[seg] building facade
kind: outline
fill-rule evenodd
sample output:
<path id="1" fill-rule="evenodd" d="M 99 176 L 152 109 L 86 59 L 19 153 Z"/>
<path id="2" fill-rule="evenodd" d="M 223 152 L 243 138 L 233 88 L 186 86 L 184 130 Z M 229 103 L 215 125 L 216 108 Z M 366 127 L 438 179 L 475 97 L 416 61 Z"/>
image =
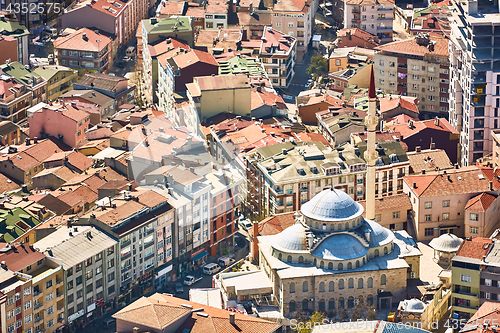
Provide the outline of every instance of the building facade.
<path id="1" fill-rule="evenodd" d="M 381 42 L 391 42 L 393 39 L 393 23 L 394 1 L 390 0 L 374 1 L 346 0 L 344 6 L 344 28 L 358 28 L 378 37 Z"/>

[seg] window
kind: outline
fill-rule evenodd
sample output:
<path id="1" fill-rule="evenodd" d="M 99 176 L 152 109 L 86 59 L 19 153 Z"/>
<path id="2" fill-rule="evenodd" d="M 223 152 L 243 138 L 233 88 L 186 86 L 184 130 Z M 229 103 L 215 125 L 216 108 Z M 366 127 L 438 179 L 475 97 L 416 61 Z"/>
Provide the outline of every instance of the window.
<path id="1" fill-rule="evenodd" d="M 73 289 L 73 280 L 69 281 L 68 281 L 67 285 L 67 289 L 69 290 Z"/>
<path id="2" fill-rule="evenodd" d="M 325 292 L 325 284 L 324 282 L 320 282 L 319 287 L 319 292 Z"/>
<path id="3" fill-rule="evenodd" d="M 87 280 L 91 279 L 93 275 L 93 271 L 92 270 L 88 270 L 86 273 L 86 280 Z"/>
<path id="4" fill-rule="evenodd" d="M 468 275 L 461 274 L 460 279 L 461 282 L 470 283 L 471 281 L 471 277 L 472 276 Z"/>
<path id="5" fill-rule="evenodd" d="M 289 312 L 295 312 L 296 310 L 295 302 L 293 300 L 289 302 Z"/>
<path id="6" fill-rule="evenodd" d="M 358 289 L 363 289 L 364 287 L 364 282 L 363 278 L 359 278 L 358 281 Z"/>
<path id="7" fill-rule="evenodd" d="M 377 216 L 376 214 L 374 221 L 379 222 L 381 221 L 381 216 L 379 213 Z"/>
<path id="8" fill-rule="evenodd" d="M 72 294 L 68 295 L 67 300 L 68 304 L 73 302 L 74 300 L 74 296 L 75 295 Z"/>
<path id="9" fill-rule="evenodd" d="M 54 319 L 52 319 L 48 321 L 47 324 L 47 328 L 49 328 L 53 326 L 54 326 Z"/>
<path id="10" fill-rule="evenodd" d="M 425 215 L 425 221 L 428 222 L 432 221 L 432 215 Z"/>
<path id="11" fill-rule="evenodd" d="M 288 25 L 289 28 L 294 27 L 294 23 L 293 22 L 289 22 Z"/>
<path id="12" fill-rule="evenodd" d="M 54 311 L 54 310 L 53 306 L 50 306 L 50 307 L 46 309 L 47 315 L 49 315 L 53 313 Z"/>
<path id="13" fill-rule="evenodd" d="M 419 71 L 419 66 L 417 65 L 413 65 L 412 69 L 416 71 Z"/>
<path id="14" fill-rule="evenodd" d="M 341 64 L 341 60 L 337 59 L 336 62 L 336 66 L 340 66 Z"/>
<path id="15" fill-rule="evenodd" d="M 109 260 L 108 263 L 108 268 L 110 268 L 114 267 L 114 258 L 113 258 Z"/>
<path id="16" fill-rule="evenodd" d="M 25 311 L 31 308 L 31 300 L 30 300 L 24 303 L 24 309 Z"/>
<path id="17" fill-rule="evenodd" d="M 425 231 L 425 236 L 433 236 L 434 234 L 434 229 L 432 228 L 426 228 Z"/>
<path id="18" fill-rule="evenodd" d="M 478 234 L 478 227 L 470 227 L 470 233 L 473 234 Z"/>
<path id="19" fill-rule="evenodd" d="M 381 285 L 386 285 L 386 276 L 387 275 L 383 274 L 381 276 Z"/>
<path id="20" fill-rule="evenodd" d="M 7 319 L 12 319 L 10 318 L 14 317 L 14 310 L 9 310 L 11 311 L 7 311 Z"/>
<path id="21" fill-rule="evenodd" d="M 46 295 L 46 302 L 52 301 L 53 299 L 53 293 L 50 293 Z"/>
<path id="22" fill-rule="evenodd" d="M 335 301 L 334 299 L 330 299 L 328 303 L 328 307 L 329 311 L 331 311 L 335 310 Z"/>
<path id="23" fill-rule="evenodd" d="M 334 281 L 330 281 L 329 284 L 329 292 L 333 292 L 334 290 Z"/>
<path id="24" fill-rule="evenodd" d="M 445 220 L 449 220 L 450 215 L 448 214 L 450 213 L 443 213 L 442 215 L 442 219 Z"/>
<path id="25" fill-rule="evenodd" d="M 348 281 L 348 287 L 349 289 L 353 289 L 354 287 L 354 280 L 353 278 L 349 278 Z"/>
<path id="26" fill-rule="evenodd" d="M 308 292 L 308 283 L 309 282 L 305 281 L 303 283 L 303 292 Z"/>
<path id="27" fill-rule="evenodd" d="M 431 209 L 432 207 L 432 202 L 425 202 L 425 209 Z"/>
<path id="28" fill-rule="evenodd" d="M 289 292 L 291 293 L 295 293 L 295 283 L 291 282 L 293 283 L 290 283 L 290 285 Z"/>
<path id="29" fill-rule="evenodd" d="M 281 22 L 276 22 L 276 27 L 281 27 Z"/>
<path id="30" fill-rule="evenodd" d="M 344 289 L 344 281 L 345 280 L 341 279 L 339 281 L 339 288 L 340 290 Z"/>
<path id="31" fill-rule="evenodd" d="M 450 207 L 450 201 L 449 200 L 445 200 L 444 202 L 443 200 L 442 206 L 445 207 Z"/>
<path id="32" fill-rule="evenodd" d="M 492 286 L 492 280 L 490 279 L 485 279 L 484 281 L 484 285 L 487 286 Z"/>
<path id="33" fill-rule="evenodd" d="M 26 297 L 30 295 L 31 293 L 31 287 L 27 287 L 29 288 L 25 288 L 24 291 L 24 297 Z"/>
<path id="34" fill-rule="evenodd" d="M 83 289 L 79 290 L 77 292 L 77 299 L 79 299 L 83 297 Z"/>
<path id="35" fill-rule="evenodd" d="M 380 70 L 380 75 L 385 75 L 385 71 L 384 70 Z"/>
<path id="36" fill-rule="evenodd" d="M 400 217 L 400 212 L 393 212 L 393 219 L 399 219 Z"/>
<path id="37" fill-rule="evenodd" d="M 478 221 L 478 214 L 472 213 L 470 215 L 470 220 L 473 221 Z"/>
<path id="38" fill-rule="evenodd" d="M 52 278 L 50 281 L 49 279 L 46 283 L 46 289 L 48 289 L 52 287 Z"/>
<path id="39" fill-rule="evenodd" d="M 367 284 L 367 288 L 373 288 L 373 278 L 371 277 L 369 278 L 368 279 Z"/>

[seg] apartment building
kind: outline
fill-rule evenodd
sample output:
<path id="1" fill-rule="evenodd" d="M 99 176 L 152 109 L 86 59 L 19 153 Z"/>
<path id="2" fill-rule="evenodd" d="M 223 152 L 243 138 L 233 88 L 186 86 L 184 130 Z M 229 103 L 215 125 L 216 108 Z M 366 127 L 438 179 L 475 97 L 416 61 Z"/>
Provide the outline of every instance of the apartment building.
<path id="1" fill-rule="evenodd" d="M 352 66 L 362 63 L 368 63 L 374 61 L 375 52 L 374 50 L 366 48 L 354 46 L 355 47 L 343 47 L 335 48 L 331 53 L 328 60 L 329 64 L 329 72 L 336 72 L 344 70 Z M 358 29 L 357 30 L 362 31 Z"/>
<path id="2" fill-rule="evenodd" d="M 492 129 L 491 134 L 493 140 L 492 159 L 493 167 L 498 167 L 500 164 L 500 130 L 493 130 Z"/>
<path id="3" fill-rule="evenodd" d="M 461 319 L 467 320 L 476 313 L 481 303 L 480 294 L 481 271 L 485 263 L 484 261 L 494 245 L 492 239 L 476 237 L 471 239 L 465 239 L 456 254 L 452 259 L 451 272 L 452 270 L 452 280 L 451 287 L 452 291 L 451 298 L 451 313 Z"/>
<path id="4" fill-rule="evenodd" d="M 437 116 L 444 117 L 448 112 L 449 76 L 449 63 L 448 39 L 442 36 L 423 34 L 411 39 L 384 44 L 376 48 L 377 52 L 375 56 L 375 76 L 377 87 L 386 93 L 413 97 L 417 97 L 419 101 L 419 112 L 422 118 L 427 119 Z"/>
<path id="5" fill-rule="evenodd" d="M 75 148 L 86 141 L 85 132 L 90 128 L 90 117 L 88 113 L 77 108 L 76 105 L 66 104 L 65 103 L 48 105 L 46 104 L 36 111 L 31 114 L 28 120 L 30 131 L 30 138 L 42 138 L 52 136 L 57 138 L 69 146 Z"/>
<path id="6" fill-rule="evenodd" d="M 104 74 L 95 72 L 96 73 L 85 73 L 73 86 L 75 90 L 95 90 L 115 100 L 115 107 L 119 107 L 124 104 L 134 104 L 134 100 L 136 85 L 129 82 L 129 79 L 120 76 Z"/>
<path id="7" fill-rule="evenodd" d="M 0 261 L 6 263 L 4 267 L 21 275 L 31 278 L 31 285 L 23 289 L 17 287 L 15 291 L 16 293 L 14 300 L 16 307 L 16 329 L 18 330 L 23 324 L 22 317 L 27 328 L 33 327 L 32 333 L 42 332 L 42 331 L 51 333 L 57 331 L 61 326 L 65 325 L 64 310 L 65 298 L 63 280 L 63 270 L 60 260 L 53 258 L 47 257 L 32 246 L 24 243 L 7 245 L 0 254 Z M 19 316 L 22 309 L 24 309 L 24 317 Z"/>
<path id="8" fill-rule="evenodd" d="M 227 29 L 227 25 L 229 6 L 229 1 L 225 0 L 210 0 L 206 2 L 205 11 L 205 15 L 204 19 L 205 25 L 205 29 Z"/>
<path id="9" fill-rule="evenodd" d="M 300 0 L 296 1 L 290 0 L 282 0 L 282 1 L 274 3 L 271 20 L 272 28 L 277 31 L 281 31 L 288 37 L 294 37 L 297 41 L 297 61 L 302 62 L 306 53 L 307 53 L 310 41 L 312 37 L 312 30 L 315 10 L 310 0 Z"/>
<path id="10" fill-rule="evenodd" d="M 500 42 L 495 37 L 500 29 L 499 8 L 482 1 L 467 1 L 456 5 L 457 11 L 452 12 L 450 42 L 450 88 L 449 119 L 451 123 L 460 133 L 461 156 L 460 164 L 464 166 L 475 164 L 476 160 L 492 152 L 493 140 L 490 131 L 499 127 L 498 110 L 500 106 L 500 71 L 495 67 L 497 56 L 495 52 Z"/>
<path id="11" fill-rule="evenodd" d="M 270 27 L 265 27 L 262 36 L 259 51 L 259 56 L 263 64 L 265 70 L 269 78 L 272 82 L 273 86 L 283 88 L 287 88 L 295 75 L 294 67 L 298 54 L 298 48 L 297 39 L 280 31 L 274 29 Z"/>
<path id="12" fill-rule="evenodd" d="M 74 5 L 66 10 L 63 15 L 58 18 L 58 27 L 62 29 L 68 28 L 95 27 L 108 33 L 116 36 L 119 46 L 126 45 L 135 35 L 137 27 L 141 20 L 147 17 L 150 4 L 149 1 L 135 0 L 127 1 L 115 0 L 111 1 L 103 0 L 86 0 L 79 1 Z"/>
<path id="13" fill-rule="evenodd" d="M 78 76 L 78 72 L 67 67 L 61 66 L 40 66 L 33 70 L 33 72 L 39 75 L 47 81 L 47 86 L 46 90 L 47 94 L 46 98 L 52 100 L 56 100 L 60 96 L 68 91 L 72 89 L 73 84 L 77 81 Z"/>
<path id="14" fill-rule="evenodd" d="M 122 195 L 111 198 L 107 197 L 97 201 L 95 208 L 81 217 L 75 225 L 93 225 L 119 241 L 119 247 L 116 262 L 116 271 L 115 278 L 117 282 L 116 287 L 118 307 L 130 302 L 131 298 L 139 296 L 152 290 L 154 285 L 154 277 L 153 270 L 166 262 L 165 254 L 168 248 L 166 244 L 166 237 L 172 236 L 165 231 L 173 222 L 173 211 L 166 198 L 159 194 L 149 190 L 136 192 L 126 191 Z"/>
<path id="15" fill-rule="evenodd" d="M 114 309 L 114 302 L 119 292 L 119 285 L 117 281 L 116 265 L 118 261 L 119 248 L 117 240 L 93 226 L 71 226 L 71 219 L 69 219 L 68 224 L 60 227 L 54 232 L 35 243 L 33 247 L 44 253 L 48 257 L 56 258 L 62 261 L 62 271 L 60 277 L 61 288 L 58 288 L 57 295 L 63 294 L 66 302 L 62 303 L 64 319 L 68 325 L 76 325 L 91 321 L 103 315 L 108 310 Z"/>
<path id="16" fill-rule="evenodd" d="M 4 63 L 9 59 L 12 61 L 17 61 L 24 65 L 29 64 L 28 49 L 28 44 L 29 32 L 26 27 L 18 23 L 13 14 L 9 15 L 5 12 L 1 18 L 0 16 L 0 48 L 2 49 L 2 53 L 0 56 L 0 63 Z"/>
<path id="17" fill-rule="evenodd" d="M 217 75 L 219 70 L 219 65 L 212 55 L 206 52 L 195 50 L 189 50 L 182 48 L 177 48 L 158 57 L 157 74 L 158 79 L 156 93 L 156 99 L 159 99 L 159 109 L 164 111 L 172 120 L 174 112 L 174 92 L 186 92 L 186 83 L 192 83 L 195 76 L 206 76 Z"/>
<path id="18" fill-rule="evenodd" d="M 142 32 L 141 38 L 137 40 L 141 42 L 143 79 L 145 81 L 146 97 L 149 100 L 157 100 L 157 96 L 152 96 L 156 91 L 152 89 L 157 85 L 153 81 L 158 78 L 157 55 L 162 54 L 157 51 L 158 47 L 150 47 L 171 37 L 188 45 L 188 48 L 193 46 L 194 34 L 194 21 L 191 17 L 179 16 L 181 17 L 165 18 L 160 19 L 153 18 L 142 21 L 140 28 Z M 167 48 L 181 47 L 181 45 L 169 46 Z"/>
<path id="19" fill-rule="evenodd" d="M 418 241 L 429 240 L 447 232 L 453 233 L 459 237 L 488 237 L 494 229 L 499 220 L 498 214 L 492 214 L 497 204 L 498 191 L 500 184 L 497 178 L 498 172 L 492 168 L 476 167 L 447 170 L 430 175 L 426 174 L 405 177 L 403 191 L 410 197 L 414 213 L 412 217 Z"/>
<path id="20" fill-rule="evenodd" d="M 26 86 L 14 78 L 8 75 L 2 74 L 0 77 L 0 86 L 5 93 L 0 98 L 0 119 L 4 121 L 10 121 L 14 123 L 17 123 L 26 119 L 26 110 L 31 107 L 33 94 Z"/>
<path id="21" fill-rule="evenodd" d="M 2 295 L 0 298 L 0 315 L 2 319 L 0 322 L 0 331 L 10 333 L 15 332 L 16 328 L 21 328 L 26 333 L 33 333 L 32 280 L 31 276 L 13 271 L 2 265 L 0 268 L 0 291 Z"/>
<path id="22" fill-rule="evenodd" d="M 107 72 L 113 59 L 112 54 L 112 40 L 108 37 L 102 34 L 97 30 L 92 30 L 88 28 L 82 28 L 67 36 L 57 38 L 54 42 L 54 55 L 57 60 L 58 65 L 67 66 L 80 72 L 86 71 L 102 73 Z"/>
<path id="23" fill-rule="evenodd" d="M 223 112 L 227 112 L 242 116 L 250 116 L 251 112 L 251 87 L 248 76 L 243 74 L 219 75 L 199 77 L 194 77 L 192 83 L 186 84 L 187 88 L 187 94 L 190 104 L 190 129 L 195 132 L 199 130 L 199 124 L 209 118 Z"/>
<path id="24" fill-rule="evenodd" d="M 479 296 L 480 306 L 485 302 L 491 301 L 496 302 L 500 300 L 498 289 L 500 281 L 500 258 L 499 254 L 500 244 L 495 238 L 492 246 L 490 251 L 483 260 L 485 264 L 480 272 L 479 291 Z M 460 290 L 458 288 L 458 293 Z"/>
<path id="25" fill-rule="evenodd" d="M 334 150 L 320 142 L 298 142 L 294 141 L 272 145 L 256 149 L 255 153 L 246 157 L 247 168 L 249 183 L 249 209 L 253 212 L 276 214 L 295 211 L 319 192 L 332 187 L 342 190 L 355 200 L 365 200 L 366 163 L 362 156 L 366 148 L 366 143 L 355 146 L 347 144 L 338 149 Z M 399 142 L 384 142 L 380 141 L 377 150 L 386 152 L 378 160 L 376 166 L 376 193 L 377 197 L 403 193 L 403 177 L 408 173 L 409 163 L 403 148 Z"/>
<path id="26" fill-rule="evenodd" d="M 393 41 L 393 24 L 394 0 L 372 0 L 368 1 L 356 0 L 346 0 L 344 4 L 344 28 L 358 28 L 378 37 L 381 43 Z"/>

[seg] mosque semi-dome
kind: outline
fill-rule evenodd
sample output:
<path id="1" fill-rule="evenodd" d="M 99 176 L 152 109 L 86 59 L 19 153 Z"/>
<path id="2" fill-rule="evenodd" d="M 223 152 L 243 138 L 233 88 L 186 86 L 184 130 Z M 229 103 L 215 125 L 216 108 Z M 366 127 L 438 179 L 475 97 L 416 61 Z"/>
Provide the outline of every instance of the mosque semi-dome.
<path id="1" fill-rule="evenodd" d="M 306 239 L 306 234 L 305 229 L 303 225 L 299 223 L 300 224 L 295 224 L 289 227 L 282 231 L 279 235 L 280 236 L 276 246 L 277 249 L 287 251 L 303 251 L 307 250 Z"/>

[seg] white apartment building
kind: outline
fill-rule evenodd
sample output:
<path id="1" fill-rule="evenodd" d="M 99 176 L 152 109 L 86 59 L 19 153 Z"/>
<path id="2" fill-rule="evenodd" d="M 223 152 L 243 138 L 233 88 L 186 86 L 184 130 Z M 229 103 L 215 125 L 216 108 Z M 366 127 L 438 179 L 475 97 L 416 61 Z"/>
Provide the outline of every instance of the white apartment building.
<path id="1" fill-rule="evenodd" d="M 258 148 L 253 156 L 247 156 L 248 166 L 250 170 L 249 183 L 249 194 L 257 212 L 268 212 L 272 214 L 295 211 L 321 191 L 333 187 L 344 191 L 355 200 L 365 200 L 366 162 L 362 157 L 366 148 L 366 142 L 355 146 L 348 144 L 344 145 L 339 149 L 332 149 L 319 142 L 288 142 L 266 147 Z M 409 161 L 400 142 L 378 142 L 377 151 L 385 151 L 376 163 L 376 196 L 381 197 L 403 193 L 403 177 L 409 173 Z"/>
<path id="2" fill-rule="evenodd" d="M 346 0 L 344 10 L 344 28 L 359 28 L 372 34 L 378 36 L 381 42 L 391 42 L 393 37 L 393 24 L 394 0 L 371 0 L 367 1 L 359 0 Z"/>
<path id="3" fill-rule="evenodd" d="M 119 291 L 118 287 L 116 271 L 118 248 L 117 240 L 98 229 L 92 226 L 62 226 L 54 232 L 35 243 L 34 247 L 44 252 L 48 256 L 62 260 L 62 265 L 64 272 L 64 293 L 66 301 L 64 305 L 65 320 L 69 324 L 78 319 L 94 316 L 99 316 L 105 312 L 105 308 L 113 309 L 112 304 Z"/>
<path id="4" fill-rule="evenodd" d="M 492 130 L 499 128 L 500 88 L 500 78 L 499 53 L 500 41 L 497 37 L 500 33 L 500 24 L 499 9 L 485 3 L 483 7 L 478 1 L 469 1 L 462 4 L 456 4 L 457 11 L 452 11 L 450 43 L 450 84 L 449 121 L 460 133 L 461 156 L 460 163 L 464 166 L 475 164 L 476 160 L 492 152 L 493 145 Z"/>

